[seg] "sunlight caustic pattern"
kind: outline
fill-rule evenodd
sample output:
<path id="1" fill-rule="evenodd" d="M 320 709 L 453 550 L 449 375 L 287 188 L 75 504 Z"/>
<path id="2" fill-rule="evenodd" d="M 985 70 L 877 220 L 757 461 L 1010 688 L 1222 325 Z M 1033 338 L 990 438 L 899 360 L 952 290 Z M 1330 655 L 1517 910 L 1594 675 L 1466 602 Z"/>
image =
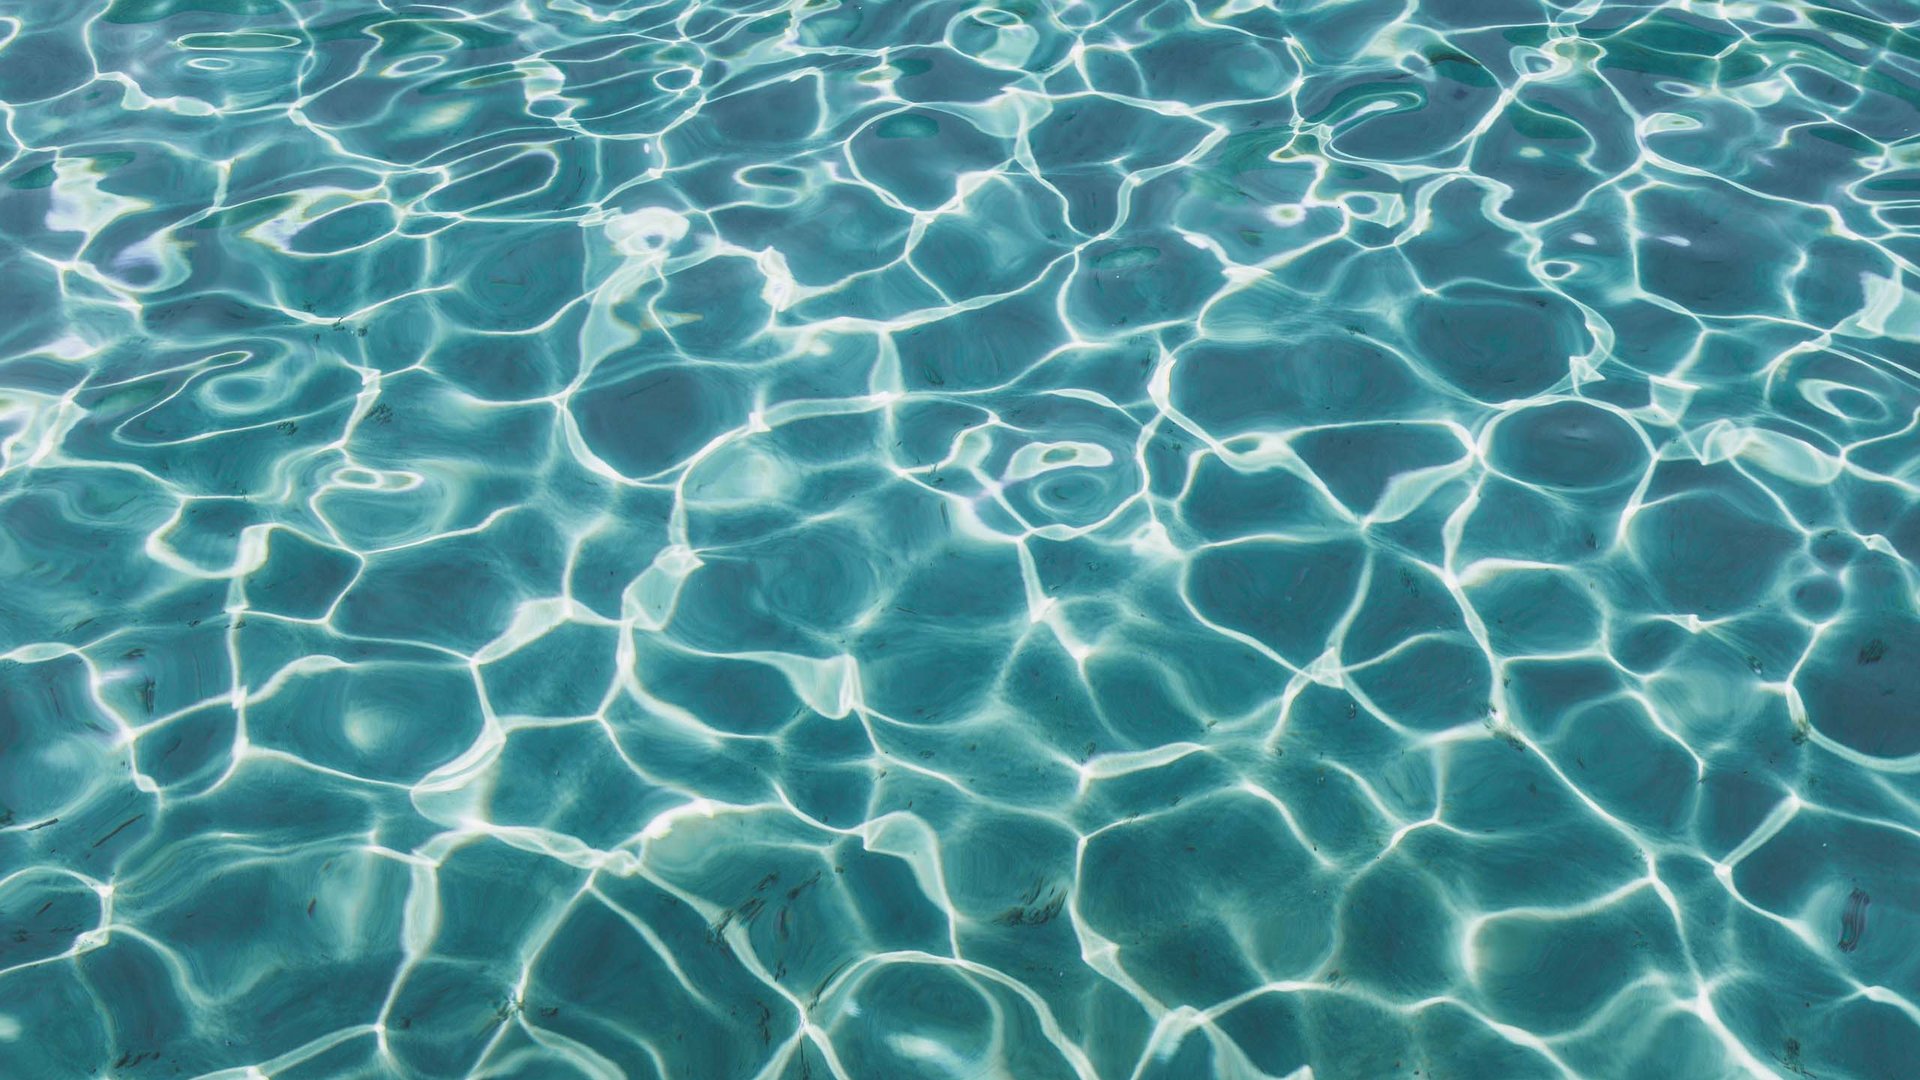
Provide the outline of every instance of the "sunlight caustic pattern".
<path id="1" fill-rule="evenodd" d="M 1920 39 L 1911 2 L 800 0 L 0 0 L 0 1073 L 7 1077 L 1186 1080 L 1190 1078 L 1912 1076 L 1920 1025 Z"/>

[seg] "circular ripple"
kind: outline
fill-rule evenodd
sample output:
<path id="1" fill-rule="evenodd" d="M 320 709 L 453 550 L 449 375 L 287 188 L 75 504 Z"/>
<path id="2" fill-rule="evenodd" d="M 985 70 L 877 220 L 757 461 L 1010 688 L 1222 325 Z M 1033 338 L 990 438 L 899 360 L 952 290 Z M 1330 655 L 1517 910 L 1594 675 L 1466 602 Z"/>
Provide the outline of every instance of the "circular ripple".
<path id="1" fill-rule="evenodd" d="M 1563 401 L 1509 412 L 1496 423 L 1488 455 L 1493 466 L 1514 479 L 1532 484 L 1571 489 L 1592 489 L 1610 486 L 1640 473 L 1647 459 L 1646 449 L 1635 427 L 1615 413 L 1595 405 L 1574 401 Z"/>
<path id="2" fill-rule="evenodd" d="M 1488 401 L 1507 401 L 1542 393 L 1568 376 L 1570 359 L 1591 349 L 1592 342 L 1576 310 L 1564 300 L 1541 293 L 1474 287 L 1418 302 L 1407 319 L 1408 329 L 1419 358 L 1441 377 L 1466 394 Z"/>

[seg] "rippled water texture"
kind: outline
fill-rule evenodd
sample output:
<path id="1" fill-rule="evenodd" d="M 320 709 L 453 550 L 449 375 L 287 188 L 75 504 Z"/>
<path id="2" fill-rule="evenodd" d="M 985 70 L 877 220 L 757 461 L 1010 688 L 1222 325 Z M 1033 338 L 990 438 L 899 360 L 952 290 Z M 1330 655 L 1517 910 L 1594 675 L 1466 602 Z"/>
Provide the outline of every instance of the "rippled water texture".
<path id="1" fill-rule="evenodd" d="M 1913 1077 L 1920 1043 L 1920 49 L 1908 0 L 1766 3 L 1305 0 L 1133 3 L 765 0 L 0 0 L 0 1077 L 1198 1080 L 1220 1078 Z"/>

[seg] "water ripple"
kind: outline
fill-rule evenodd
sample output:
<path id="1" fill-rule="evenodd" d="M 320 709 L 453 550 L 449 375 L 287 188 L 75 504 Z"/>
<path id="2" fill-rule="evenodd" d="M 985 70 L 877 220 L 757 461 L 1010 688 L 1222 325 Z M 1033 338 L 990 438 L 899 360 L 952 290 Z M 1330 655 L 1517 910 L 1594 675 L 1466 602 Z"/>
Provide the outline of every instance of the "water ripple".
<path id="1" fill-rule="evenodd" d="M 1920 725 L 1920 31 L 1908 2 L 1119 2 L 464 0 L 0 0 L 0 983 L 0 1072 L 10 1077 L 1160 1078 L 1905 1076 L 1920 1057 Z"/>

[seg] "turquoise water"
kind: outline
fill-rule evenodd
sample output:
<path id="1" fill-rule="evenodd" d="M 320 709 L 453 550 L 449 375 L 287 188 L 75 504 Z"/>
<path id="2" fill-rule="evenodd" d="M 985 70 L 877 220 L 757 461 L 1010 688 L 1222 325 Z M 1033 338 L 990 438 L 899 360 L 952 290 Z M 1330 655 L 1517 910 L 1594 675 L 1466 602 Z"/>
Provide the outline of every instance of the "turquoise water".
<path id="1" fill-rule="evenodd" d="M 1914 3 L 1231 0 L 1198 3 L 507 0 L 0 0 L 0 1077 L 1188 1080 L 1192 1078 L 1913 1077 L 1920 1054 L 1920 39 Z"/>

